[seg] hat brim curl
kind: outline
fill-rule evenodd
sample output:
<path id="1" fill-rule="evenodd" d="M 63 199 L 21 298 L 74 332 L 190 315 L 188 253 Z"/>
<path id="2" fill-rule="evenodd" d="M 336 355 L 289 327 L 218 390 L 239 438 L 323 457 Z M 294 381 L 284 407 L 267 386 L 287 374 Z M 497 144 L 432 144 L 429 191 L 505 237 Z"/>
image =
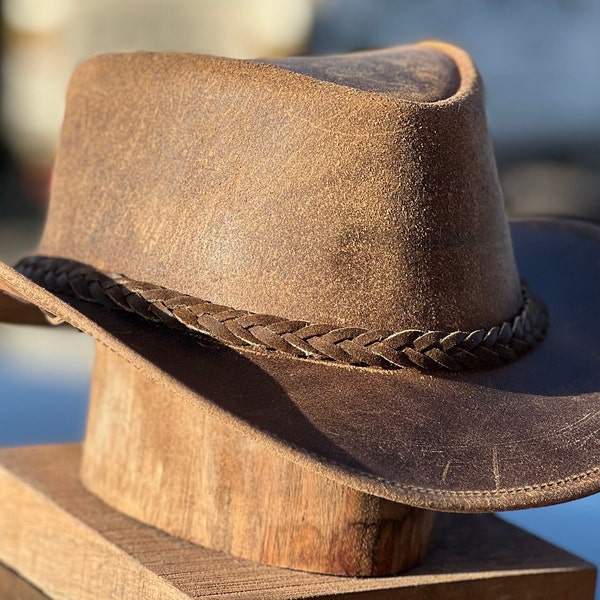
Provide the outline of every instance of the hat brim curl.
<path id="1" fill-rule="evenodd" d="M 230 348 L 208 339 L 200 341 L 142 321 L 133 316 L 67 297 L 52 294 L 5 265 L 0 265 L 0 288 L 84 331 L 126 359 L 150 377 L 204 407 L 207 411 L 256 439 L 276 453 L 356 489 L 402 503 L 436 510 L 466 512 L 495 511 L 554 504 L 600 491 L 600 228 L 590 225 L 554 220 L 512 224 L 513 241 L 521 275 L 547 303 L 551 317 L 547 339 L 529 354 L 504 367 L 471 373 L 429 375 L 410 369 L 390 371 L 296 359 L 272 353 Z M 0 303 L 0 317 L 14 315 L 25 321 L 38 310 L 25 311 L 22 304 L 6 295 Z"/>

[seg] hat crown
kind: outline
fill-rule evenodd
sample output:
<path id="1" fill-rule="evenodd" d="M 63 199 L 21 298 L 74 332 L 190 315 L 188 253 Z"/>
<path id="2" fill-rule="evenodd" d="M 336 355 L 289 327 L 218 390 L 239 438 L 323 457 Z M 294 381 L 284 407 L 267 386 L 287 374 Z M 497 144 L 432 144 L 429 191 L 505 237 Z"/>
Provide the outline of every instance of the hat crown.
<path id="1" fill-rule="evenodd" d="M 71 81 L 51 205 L 40 252 L 71 258 L 232 307 L 309 321 L 370 328 L 473 329 L 495 325 L 515 315 L 522 299 L 486 124 L 480 81 L 471 61 L 461 51 L 442 45 L 421 45 L 366 55 L 337 68 L 333 59 L 282 62 L 279 66 L 202 56 L 140 53 L 99 57 L 81 65 Z M 385 83 L 398 62 L 417 66 L 398 71 L 396 87 Z M 383 77 L 371 76 L 386 61 Z"/>

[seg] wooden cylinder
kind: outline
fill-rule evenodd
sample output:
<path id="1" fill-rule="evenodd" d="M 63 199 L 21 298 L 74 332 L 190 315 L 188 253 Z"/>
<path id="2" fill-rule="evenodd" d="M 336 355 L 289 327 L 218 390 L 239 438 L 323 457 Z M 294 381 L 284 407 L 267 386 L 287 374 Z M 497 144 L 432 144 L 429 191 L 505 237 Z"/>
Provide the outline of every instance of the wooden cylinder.
<path id="1" fill-rule="evenodd" d="M 242 558 L 267 564 L 321 573 L 357 576 L 392 575 L 417 565 L 425 555 L 435 513 L 382 499 L 346 487 L 279 456 L 233 428 L 209 415 L 201 405 L 182 398 L 160 384 L 153 382 L 111 351 L 98 344 L 94 368 L 87 436 L 84 446 L 81 477 L 86 487 L 115 509 L 176 536 Z"/>

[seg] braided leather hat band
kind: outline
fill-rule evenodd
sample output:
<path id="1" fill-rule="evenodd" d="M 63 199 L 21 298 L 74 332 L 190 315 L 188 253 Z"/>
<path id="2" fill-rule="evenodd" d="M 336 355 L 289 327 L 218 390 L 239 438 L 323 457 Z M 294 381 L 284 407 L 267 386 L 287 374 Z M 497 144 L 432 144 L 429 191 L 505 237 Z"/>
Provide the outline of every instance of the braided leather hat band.
<path id="1" fill-rule="evenodd" d="M 498 366 L 514 360 L 526 353 L 544 338 L 548 324 L 547 308 L 523 281 L 522 286 L 523 301 L 520 311 L 510 322 L 506 321 L 495 327 L 468 332 L 460 331 L 447 332 L 410 329 L 397 332 L 382 329 L 370 330 L 354 327 L 339 327 L 250 312 L 216 304 L 156 285 L 131 279 L 123 275 L 103 273 L 86 264 L 67 259 L 39 256 L 22 259 L 15 268 L 28 278 L 52 292 L 99 304 L 108 309 L 122 310 L 136 314 L 147 321 L 163 324 L 173 329 L 204 334 L 232 346 L 253 348 L 283 353 L 291 356 L 385 369 L 414 368 L 426 371 L 445 370 L 449 371 L 476 370 Z"/>

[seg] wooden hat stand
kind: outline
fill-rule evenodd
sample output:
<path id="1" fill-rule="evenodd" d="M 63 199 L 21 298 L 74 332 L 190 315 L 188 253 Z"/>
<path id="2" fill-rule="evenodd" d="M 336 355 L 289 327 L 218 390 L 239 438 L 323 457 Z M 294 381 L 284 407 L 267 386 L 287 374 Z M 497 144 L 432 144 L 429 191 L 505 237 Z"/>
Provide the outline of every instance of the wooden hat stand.
<path id="1" fill-rule="evenodd" d="M 434 518 L 434 512 L 406 506 L 353 490 L 282 458 L 246 435 L 208 415 L 202 406 L 178 396 L 165 387 L 148 379 L 134 367 L 101 346 L 97 351 L 94 370 L 87 438 L 83 449 L 81 475 L 84 486 L 115 509 L 178 537 L 254 562 L 319 573 L 356 576 L 393 575 L 419 564 L 425 554 Z"/>
<path id="2" fill-rule="evenodd" d="M 199 598 L 216 596 L 230 598 L 455 598 L 592 599 L 596 572 L 591 565 L 488 515 L 440 515 L 434 525 L 434 513 L 370 496 L 324 478 L 272 453 L 228 426 L 216 421 L 198 406 L 150 380 L 105 347 L 97 345 L 87 435 L 84 445 L 7 449 L 0 451 L 0 550 L 0 589 L 16 598 Z M 41 591 L 29 587 L 17 574 Z"/>

